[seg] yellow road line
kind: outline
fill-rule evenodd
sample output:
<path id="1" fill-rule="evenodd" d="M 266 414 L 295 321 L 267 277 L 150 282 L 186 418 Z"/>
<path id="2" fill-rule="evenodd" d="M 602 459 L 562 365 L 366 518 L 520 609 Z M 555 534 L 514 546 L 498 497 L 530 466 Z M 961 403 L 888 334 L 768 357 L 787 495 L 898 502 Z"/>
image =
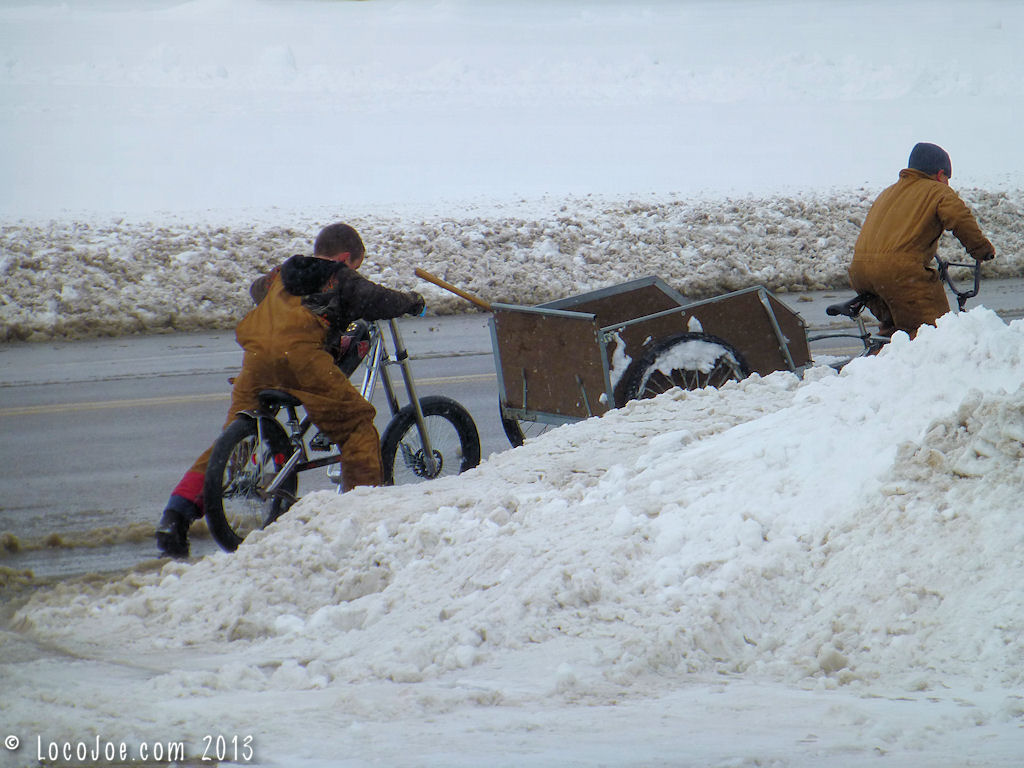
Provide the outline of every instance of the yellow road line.
<path id="1" fill-rule="evenodd" d="M 77 411 L 111 409 L 121 409 L 176 404 L 183 404 L 221 400 L 228 400 L 230 392 L 218 393 L 157 397 L 92 402 L 62 403 L 34 406 L 17 407 L 0 409 L 0 416 L 18 416 L 47 414 Z"/>
<path id="2" fill-rule="evenodd" d="M 49 404 L 45 405 L 0 408 L 0 417 L 11 416 L 24 416 L 108 409 L 125 409 L 169 405 L 176 405 L 205 402 L 212 402 L 229 399 L 230 393 L 226 391 L 222 393 L 213 393 L 142 398 L 103 401 Z M 484 373 L 459 376 L 415 379 L 417 387 L 489 381 L 496 378 L 495 373 Z"/>

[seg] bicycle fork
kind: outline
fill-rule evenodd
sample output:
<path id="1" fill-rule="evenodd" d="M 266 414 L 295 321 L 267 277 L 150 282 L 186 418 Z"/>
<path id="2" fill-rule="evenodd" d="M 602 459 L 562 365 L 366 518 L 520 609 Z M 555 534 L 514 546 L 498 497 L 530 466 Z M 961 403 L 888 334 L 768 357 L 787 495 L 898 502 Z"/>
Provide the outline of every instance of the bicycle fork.
<path id="1" fill-rule="evenodd" d="M 395 320 L 390 318 L 389 323 L 390 330 L 394 344 L 396 361 L 401 368 L 404 382 L 411 404 L 424 453 L 424 466 L 428 476 L 432 477 L 436 475 L 439 469 L 430 440 L 425 420 L 412 376 L 407 350 L 403 342 Z"/>
<path id="2" fill-rule="evenodd" d="M 382 384 L 392 417 L 398 414 L 401 408 L 386 366 L 396 364 L 401 367 L 403 380 L 415 418 L 424 454 L 423 459 L 425 469 L 429 476 L 434 476 L 440 470 L 429 435 L 412 375 L 408 352 L 396 323 L 395 319 L 389 319 L 389 326 L 395 352 L 393 361 L 388 355 L 385 344 L 378 326 L 374 326 L 373 332 L 376 336 L 366 363 L 365 373 L 360 388 L 360 394 L 366 401 L 371 401 L 379 378 Z M 334 481 L 339 483 L 338 492 L 342 492 L 339 475 Z"/>

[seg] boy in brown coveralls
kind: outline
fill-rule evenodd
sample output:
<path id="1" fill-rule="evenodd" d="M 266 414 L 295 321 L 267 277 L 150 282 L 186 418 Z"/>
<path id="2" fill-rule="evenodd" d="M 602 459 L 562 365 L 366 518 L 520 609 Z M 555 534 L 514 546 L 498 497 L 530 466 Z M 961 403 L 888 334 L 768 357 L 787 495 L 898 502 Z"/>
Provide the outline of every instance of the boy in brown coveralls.
<path id="1" fill-rule="evenodd" d="M 358 319 L 375 320 L 422 313 L 425 304 L 419 293 L 395 291 L 376 284 L 357 274 L 366 250 L 357 231 L 343 222 L 326 226 L 316 237 L 313 257 L 297 255 L 255 282 L 250 290 L 257 304 L 236 327 L 236 339 L 245 351 L 242 370 L 235 380 L 226 425 L 231 423 L 238 412 L 257 407 L 259 390 L 273 388 L 285 390 L 300 400 L 317 427 L 338 445 L 343 456 L 343 488 L 347 490 L 360 485 L 380 485 L 382 476 L 378 433 L 374 425 L 375 411 L 336 365 L 332 349 L 349 323 Z M 203 483 L 211 449 L 207 449 L 185 474 L 172 493 L 155 535 L 162 554 L 182 558 L 189 554 L 188 527 L 202 515 Z"/>
<path id="2" fill-rule="evenodd" d="M 869 210 L 856 244 L 849 274 L 853 290 L 875 294 L 866 304 L 880 323 L 879 332 L 888 336 L 901 329 L 913 337 L 922 324 L 932 324 L 950 309 L 943 284 L 932 264 L 942 232 L 949 229 L 974 259 L 981 261 L 994 258 L 995 249 L 982 232 L 969 208 L 948 185 L 952 173 L 949 155 L 935 144 L 919 143 L 912 149 L 907 168 L 901 171 L 897 183 L 884 190 Z"/>

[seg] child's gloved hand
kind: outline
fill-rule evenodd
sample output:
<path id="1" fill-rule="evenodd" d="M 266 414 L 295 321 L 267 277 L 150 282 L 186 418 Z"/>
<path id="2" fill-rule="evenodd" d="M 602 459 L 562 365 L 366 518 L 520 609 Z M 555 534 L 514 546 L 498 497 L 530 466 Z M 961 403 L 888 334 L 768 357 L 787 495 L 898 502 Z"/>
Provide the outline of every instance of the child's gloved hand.
<path id="1" fill-rule="evenodd" d="M 407 312 L 407 314 L 421 317 L 425 316 L 426 308 L 425 300 L 418 292 L 412 292 L 411 296 L 414 298 L 414 304 Z"/>

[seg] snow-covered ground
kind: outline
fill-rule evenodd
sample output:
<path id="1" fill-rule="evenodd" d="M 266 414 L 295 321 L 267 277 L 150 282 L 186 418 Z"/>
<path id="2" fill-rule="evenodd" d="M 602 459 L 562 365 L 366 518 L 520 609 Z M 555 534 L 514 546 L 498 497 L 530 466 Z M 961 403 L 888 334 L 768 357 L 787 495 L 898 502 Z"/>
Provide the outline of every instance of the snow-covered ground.
<path id="1" fill-rule="evenodd" d="M 309 496 L 272 529 L 253 536 L 236 552 L 109 580 L 86 580 L 26 591 L 7 583 L 0 636 L 0 764 L 18 766 L 100 739 L 101 758 L 55 763 L 111 765 L 103 750 L 183 741 L 193 762 L 218 754 L 264 765 L 511 766 L 1017 766 L 1024 751 L 1024 519 L 1024 328 L 980 307 L 836 372 L 823 367 L 635 404 L 492 457 L 473 473 L 428 485 Z M 782 290 L 840 284 L 861 217 L 876 192 L 894 179 L 915 140 L 937 141 L 952 152 L 955 181 L 1001 254 L 989 274 L 1019 275 L 1022 150 L 1015 114 L 1021 79 L 1024 4 L 1004 2 L 543 2 L 243 0 L 23 2 L 0 5 L 0 319 L 5 340 L 225 326 L 237 319 L 251 274 L 308 245 L 320 224 L 346 218 L 361 228 L 371 252 L 366 272 L 395 286 L 423 288 L 435 312 L 462 311 L 458 301 L 413 281 L 419 265 L 490 299 L 533 303 L 653 273 L 695 298 L 759 282 Z"/>
<path id="2" fill-rule="evenodd" d="M 38 592 L 19 610 L 5 639 L 3 726 L 33 744 L 82 739 L 96 733 L 131 745 L 181 739 L 201 753 L 204 735 L 254 736 L 258 761 L 278 765 L 371 765 L 1014 766 L 1024 745 L 1024 589 L 1022 495 L 1024 491 L 1024 321 L 1008 326 L 990 311 L 978 308 L 844 369 L 816 368 L 803 380 L 782 373 L 704 392 L 666 396 L 549 433 L 524 447 L 496 455 L 471 473 L 426 485 L 310 495 L 270 530 L 254 535 L 237 551 L 108 583 L 78 584 Z"/>

